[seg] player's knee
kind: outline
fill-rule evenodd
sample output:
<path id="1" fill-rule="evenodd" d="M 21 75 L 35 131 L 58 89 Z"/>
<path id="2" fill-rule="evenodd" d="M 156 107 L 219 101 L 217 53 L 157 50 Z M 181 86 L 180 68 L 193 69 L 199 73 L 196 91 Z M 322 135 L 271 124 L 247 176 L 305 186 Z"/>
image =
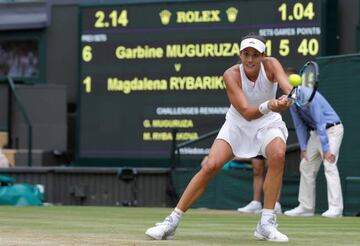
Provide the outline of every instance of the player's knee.
<path id="1" fill-rule="evenodd" d="M 267 168 L 272 169 L 283 170 L 285 165 L 285 152 L 280 150 L 279 151 L 275 151 L 268 156 L 268 159 L 269 167 Z"/>
<path id="2" fill-rule="evenodd" d="M 281 163 L 284 163 L 285 161 L 285 151 L 284 151 L 280 149 L 278 150 L 276 150 L 269 154 L 268 158 L 269 160 Z"/>
<path id="3" fill-rule="evenodd" d="M 271 141 L 271 143 L 267 146 L 266 151 L 266 155 L 267 153 L 268 160 L 281 161 L 279 162 L 285 161 L 286 144 L 284 142 L 280 137 L 276 137 L 275 139 Z"/>
<path id="4" fill-rule="evenodd" d="M 202 171 L 206 174 L 208 175 L 212 175 L 216 174 L 216 173 L 218 170 L 217 165 L 218 167 L 217 163 L 210 158 L 208 158 L 202 167 Z"/>

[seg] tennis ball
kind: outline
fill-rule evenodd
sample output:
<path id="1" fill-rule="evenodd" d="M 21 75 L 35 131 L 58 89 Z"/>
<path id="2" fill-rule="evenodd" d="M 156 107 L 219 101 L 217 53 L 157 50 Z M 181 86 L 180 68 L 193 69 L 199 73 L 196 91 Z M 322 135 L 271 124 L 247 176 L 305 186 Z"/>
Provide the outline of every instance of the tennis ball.
<path id="1" fill-rule="evenodd" d="M 297 74 L 292 74 L 290 75 L 289 75 L 288 79 L 291 85 L 296 86 L 300 85 L 301 84 L 301 80 L 302 80 L 300 76 Z"/>

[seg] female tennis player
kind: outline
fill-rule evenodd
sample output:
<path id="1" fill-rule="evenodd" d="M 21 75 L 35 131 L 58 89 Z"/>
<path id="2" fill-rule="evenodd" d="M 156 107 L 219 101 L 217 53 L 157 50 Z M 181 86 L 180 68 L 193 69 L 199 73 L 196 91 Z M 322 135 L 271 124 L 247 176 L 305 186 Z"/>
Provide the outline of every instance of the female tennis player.
<path id="1" fill-rule="evenodd" d="M 274 208 L 281 185 L 285 161 L 286 141 L 288 134 L 286 126 L 278 112 L 288 109 L 291 103 L 287 100 L 285 95 L 275 100 L 276 89 L 278 84 L 286 96 L 291 91 L 292 87 L 289 83 L 283 68 L 277 59 L 265 56 L 265 40 L 261 36 L 250 34 L 242 39 L 240 46 L 240 55 L 241 63 L 233 66 L 226 70 L 223 77 L 225 82 L 227 95 L 231 104 L 226 116 L 226 120 L 211 148 L 207 159 L 200 171 L 192 178 L 173 212 L 162 221 L 149 229 L 144 233 L 153 239 L 159 240 L 174 239 L 175 231 L 180 221 L 182 214 L 188 210 L 203 193 L 209 182 L 223 166 L 226 163 L 236 157 L 250 158 L 260 155 L 264 156 L 268 162 L 268 169 L 263 187 L 264 193 L 264 208 L 261 213 L 261 217 L 255 229 L 254 236 L 260 239 L 278 242 L 288 242 L 288 237 L 277 230 Z"/>

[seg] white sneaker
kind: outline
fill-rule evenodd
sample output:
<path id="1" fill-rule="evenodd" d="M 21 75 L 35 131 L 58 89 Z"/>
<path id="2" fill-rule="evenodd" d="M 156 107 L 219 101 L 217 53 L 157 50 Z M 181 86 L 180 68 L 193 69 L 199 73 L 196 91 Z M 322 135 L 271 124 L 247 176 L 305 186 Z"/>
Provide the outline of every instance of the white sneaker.
<path id="1" fill-rule="evenodd" d="M 175 231 L 177 227 L 178 226 L 173 224 L 173 220 L 171 216 L 167 216 L 164 221 L 159 223 L 156 223 L 155 226 L 150 228 L 146 230 L 145 234 L 151 238 L 155 240 L 170 240 L 174 239 L 175 235 Z"/>
<path id="2" fill-rule="evenodd" d="M 256 214 L 261 213 L 262 207 L 261 202 L 257 201 L 253 200 L 255 201 L 252 201 L 244 207 L 240 208 L 237 209 L 238 212 L 243 213 L 254 213 Z"/>
<path id="3" fill-rule="evenodd" d="M 293 209 L 287 211 L 286 210 L 284 214 L 288 216 L 314 216 L 314 212 L 311 210 L 306 209 L 299 205 L 300 206 L 296 207 Z"/>
<path id="4" fill-rule="evenodd" d="M 323 213 L 322 214 L 323 217 L 334 218 L 342 217 L 342 213 L 338 211 L 337 211 L 334 209 L 329 209 Z"/>
<path id="5" fill-rule="evenodd" d="M 277 214 L 282 214 L 282 208 L 280 203 L 278 202 L 277 201 L 275 205 L 274 212 Z"/>
<path id="6" fill-rule="evenodd" d="M 274 215 L 273 220 L 268 224 L 264 224 L 262 225 L 259 221 L 256 227 L 254 234 L 255 237 L 259 239 L 264 240 L 275 242 L 287 242 L 289 241 L 288 237 L 284 234 L 278 231 L 276 221 L 276 215 Z"/>

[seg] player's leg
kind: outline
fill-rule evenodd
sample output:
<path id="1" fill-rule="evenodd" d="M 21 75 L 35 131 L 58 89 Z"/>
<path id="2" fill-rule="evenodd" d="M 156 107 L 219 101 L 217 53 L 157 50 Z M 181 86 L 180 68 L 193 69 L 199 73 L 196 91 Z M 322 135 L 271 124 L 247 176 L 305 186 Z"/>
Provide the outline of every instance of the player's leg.
<path id="1" fill-rule="evenodd" d="M 258 156 L 253 158 L 252 158 L 251 162 L 253 169 L 253 199 L 250 203 L 243 207 L 237 209 L 238 212 L 245 213 L 260 213 L 262 208 L 261 201 L 262 188 L 264 180 L 264 176 L 265 164 L 264 158 L 262 156 Z"/>
<path id="2" fill-rule="evenodd" d="M 265 162 L 263 158 L 254 158 L 252 159 L 253 173 L 253 200 L 255 201 L 259 201 L 259 203 L 262 199 L 261 198 L 262 189 L 264 181 Z"/>
<path id="3" fill-rule="evenodd" d="M 282 138 L 276 138 L 271 141 L 268 145 L 266 149 L 268 168 L 263 187 L 264 191 L 264 209 L 274 209 L 275 204 L 278 198 L 281 187 L 284 167 L 285 163 L 285 159 L 286 145 Z"/>
<path id="4" fill-rule="evenodd" d="M 223 140 L 217 138 L 211 148 L 207 159 L 203 166 L 200 170 L 192 179 L 185 190 L 177 205 L 177 208 L 184 212 L 186 212 L 198 198 L 202 195 L 205 190 L 208 183 L 217 173 L 223 166 L 224 164 L 233 159 L 233 155 L 232 150 L 229 144 Z"/>
<path id="5" fill-rule="evenodd" d="M 234 157 L 231 148 L 229 144 L 223 140 L 217 138 L 214 142 L 211 148 L 208 156 L 202 167 L 198 173 L 194 176 L 188 185 L 181 197 L 174 211 L 161 223 L 157 223 L 156 226 L 150 228 L 144 233 L 153 239 L 160 240 L 173 239 L 174 237 L 175 231 L 180 221 L 182 214 L 188 210 L 204 192 L 208 183 L 224 165 Z"/>
<path id="6" fill-rule="evenodd" d="M 288 242 L 288 237 L 277 230 L 276 217 L 274 210 L 275 204 L 277 200 L 281 186 L 284 167 L 285 163 L 286 141 L 284 136 L 280 129 L 269 129 L 265 137 L 262 151 L 267 158 L 268 168 L 263 187 L 264 191 L 264 208 L 262 211 L 261 218 L 256 227 L 254 234 L 256 238 L 277 242 Z"/>
<path id="7" fill-rule="evenodd" d="M 274 210 L 276 214 L 282 214 L 282 207 L 280 202 L 281 192 L 282 186 L 281 184 L 277 198 L 277 202 L 275 204 Z M 264 161 L 265 170 L 267 170 L 267 166 L 265 160 Z M 262 187 L 261 188 L 262 190 Z"/>
<path id="8" fill-rule="evenodd" d="M 343 200 L 341 186 L 340 176 L 338 171 L 337 162 L 339 156 L 339 152 L 343 136 L 343 132 L 344 130 L 342 125 L 337 125 L 327 130 L 331 154 L 332 152 L 336 157 L 336 161 L 333 163 L 327 162 L 329 161 L 324 160 L 324 167 L 325 175 L 327 183 L 327 193 L 329 209 L 321 215 L 332 218 L 337 217 L 341 217 L 343 210 Z"/>

